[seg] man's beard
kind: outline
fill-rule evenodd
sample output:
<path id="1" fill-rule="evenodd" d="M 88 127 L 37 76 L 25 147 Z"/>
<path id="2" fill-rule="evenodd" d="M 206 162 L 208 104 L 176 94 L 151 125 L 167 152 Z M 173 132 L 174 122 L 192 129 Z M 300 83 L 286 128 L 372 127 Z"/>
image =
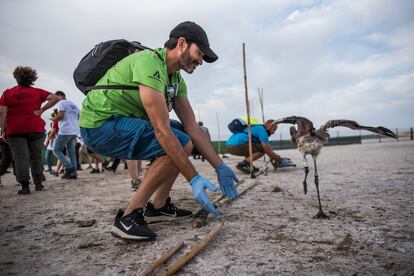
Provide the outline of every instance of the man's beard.
<path id="1" fill-rule="evenodd" d="M 194 60 L 191 58 L 188 47 L 183 53 L 181 56 L 180 60 L 181 62 L 181 69 L 182 69 L 189 74 L 191 74 L 194 70 L 195 69 L 194 64 L 193 66 Z"/>

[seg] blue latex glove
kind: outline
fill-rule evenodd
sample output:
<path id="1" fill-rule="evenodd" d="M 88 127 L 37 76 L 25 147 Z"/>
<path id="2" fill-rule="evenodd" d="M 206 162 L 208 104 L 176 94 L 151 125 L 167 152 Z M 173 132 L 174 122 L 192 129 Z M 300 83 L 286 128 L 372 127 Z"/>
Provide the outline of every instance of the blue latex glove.
<path id="1" fill-rule="evenodd" d="M 217 212 L 213 205 L 206 194 L 205 189 L 207 188 L 215 192 L 219 189 L 213 184 L 201 176 L 197 174 L 190 182 L 190 184 L 192 188 L 193 195 L 196 201 L 205 209 L 215 216 Z"/>
<path id="2" fill-rule="evenodd" d="M 282 160 L 280 160 L 279 165 L 279 167 L 289 167 L 290 165 L 290 160 L 287 158 L 282 158 Z"/>
<path id="3" fill-rule="evenodd" d="M 230 199 L 234 199 L 238 196 L 238 192 L 237 189 L 234 184 L 234 181 L 239 182 L 238 178 L 232 170 L 226 164 L 222 163 L 219 167 L 216 168 L 216 172 L 218 177 L 218 180 L 220 185 L 221 191 L 224 195 Z"/>

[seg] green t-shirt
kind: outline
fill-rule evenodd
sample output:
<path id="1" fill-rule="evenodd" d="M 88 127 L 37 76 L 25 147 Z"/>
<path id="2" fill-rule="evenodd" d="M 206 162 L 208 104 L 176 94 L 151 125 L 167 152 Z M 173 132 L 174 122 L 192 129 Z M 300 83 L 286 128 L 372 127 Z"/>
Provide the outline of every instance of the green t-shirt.
<path id="1" fill-rule="evenodd" d="M 87 128 L 95 128 L 100 126 L 109 118 L 114 115 L 138 118 L 147 116 L 144 108 L 142 104 L 138 89 L 138 84 L 144 85 L 150 87 L 163 93 L 166 101 L 171 101 L 171 97 L 167 97 L 167 94 L 171 94 L 171 88 L 174 88 L 174 92 L 175 96 L 187 96 L 187 88 L 184 80 L 181 76 L 179 71 L 173 73 L 171 77 L 171 82 L 167 72 L 166 51 L 161 48 L 156 50 L 159 56 L 153 51 L 145 50 L 132 54 L 122 59 L 106 72 L 106 74 L 98 81 L 96 85 L 120 85 L 137 86 L 137 90 L 93 90 L 89 92 L 83 102 L 79 121 L 80 127 Z M 170 93 L 166 93 L 168 88 Z"/>

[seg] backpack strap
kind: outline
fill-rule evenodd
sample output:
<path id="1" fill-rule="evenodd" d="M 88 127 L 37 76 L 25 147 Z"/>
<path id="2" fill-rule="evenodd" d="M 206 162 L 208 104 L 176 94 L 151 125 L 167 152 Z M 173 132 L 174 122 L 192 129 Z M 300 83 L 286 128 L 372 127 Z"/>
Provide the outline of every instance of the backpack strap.
<path id="1" fill-rule="evenodd" d="M 118 85 L 95 85 L 97 86 L 93 86 L 85 87 L 85 91 L 96 90 L 104 89 L 117 90 L 138 90 L 138 87 L 136 86 Z M 153 51 L 161 61 L 163 60 L 161 56 L 156 50 Z"/>
<path id="2" fill-rule="evenodd" d="M 260 139 L 255 136 L 252 134 L 251 133 L 252 141 L 253 143 L 257 142 L 255 143 L 261 143 Z M 247 131 L 244 131 L 242 132 L 248 135 L 248 129 Z M 248 128 L 247 126 L 246 128 Z"/>
<path id="3" fill-rule="evenodd" d="M 136 86 L 117 85 L 98 85 L 96 86 L 90 86 L 85 88 L 86 91 L 95 90 L 105 89 L 118 90 L 138 90 L 138 87 Z"/>

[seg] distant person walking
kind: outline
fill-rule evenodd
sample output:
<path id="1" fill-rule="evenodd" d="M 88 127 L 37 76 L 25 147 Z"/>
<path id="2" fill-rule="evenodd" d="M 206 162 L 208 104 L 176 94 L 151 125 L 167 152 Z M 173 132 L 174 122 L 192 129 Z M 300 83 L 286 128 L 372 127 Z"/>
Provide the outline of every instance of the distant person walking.
<path id="1" fill-rule="evenodd" d="M 45 136 L 45 122 L 41 117 L 42 113 L 56 104 L 58 100 L 57 96 L 49 92 L 32 86 L 37 79 L 37 74 L 35 70 L 29 67 L 17 66 L 12 74 L 16 80 L 18 85 L 4 91 L 0 100 L 0 127 L 3 131 L 0 135 L 0 139 L 6 138 L 9 143 L 13 158 L 15 162 L 16 176 L 17 181 L 21 184 L 22 188 L 18 193 L 21 194 L 30 194 L 29 182 L 30 180 L 29 168 L 30 168 L 33 181 L 35 185 L 35 190 L 40 191 L 45 187 L 41 184 L 45 179 L 43 172 L 42 153 L 43 143 Z M 46 100 L 48 103 L 42 107 L 41 106 Z"/>
<path id="2" fill-rule="evenodd" d="M 79 130 L 79 125 L 78 121 L 80 110 L 72 101 L 66 99 L 65 93 L 61 91 L 58 91 L 54 94 L 59 98 L 58 109 L 58 113 L 55 117 L 58 121 L 59 132 L 55 141 L 54 149 L 54 153 L 57 158 L 62 162 L 64 169 L 64 173 L 62 178 L 67 179 L 77 179 L 77 161 L 75 145 L 77 136 L 80 135 Z M 64 150 L 65 146 L 66 147 L 69 160 L 65 157 Z"/>
<path id="3" fill-rule="evenodd" d="M 192 154 L 194 159 L 200 159 L 200 157 L 203 163 L 205 160 L 204 156 L 200 154 L 200 153 L 196 147 L 193 147 Z M 208 139 L 210 142 L 211 144 L 211 137 L 208 128 L 204 126 L 203 122 L 199 121 L 198 124 L 200 128 L 208 137 Z"/>
<path id="4" fill-rule="evenodd" d="M 0 139 L 0 187 L 2 187 L 3 186 L 1 178 L 4 174 L 8 172 L 7 170 L 12 162 L 13 163 L 15 163 L 13 161 L 12 156 L 8 143 L 5 142 L 4 139 Z M 14 164 L 13 164 L 13 168 L 14 166 Z"/>

